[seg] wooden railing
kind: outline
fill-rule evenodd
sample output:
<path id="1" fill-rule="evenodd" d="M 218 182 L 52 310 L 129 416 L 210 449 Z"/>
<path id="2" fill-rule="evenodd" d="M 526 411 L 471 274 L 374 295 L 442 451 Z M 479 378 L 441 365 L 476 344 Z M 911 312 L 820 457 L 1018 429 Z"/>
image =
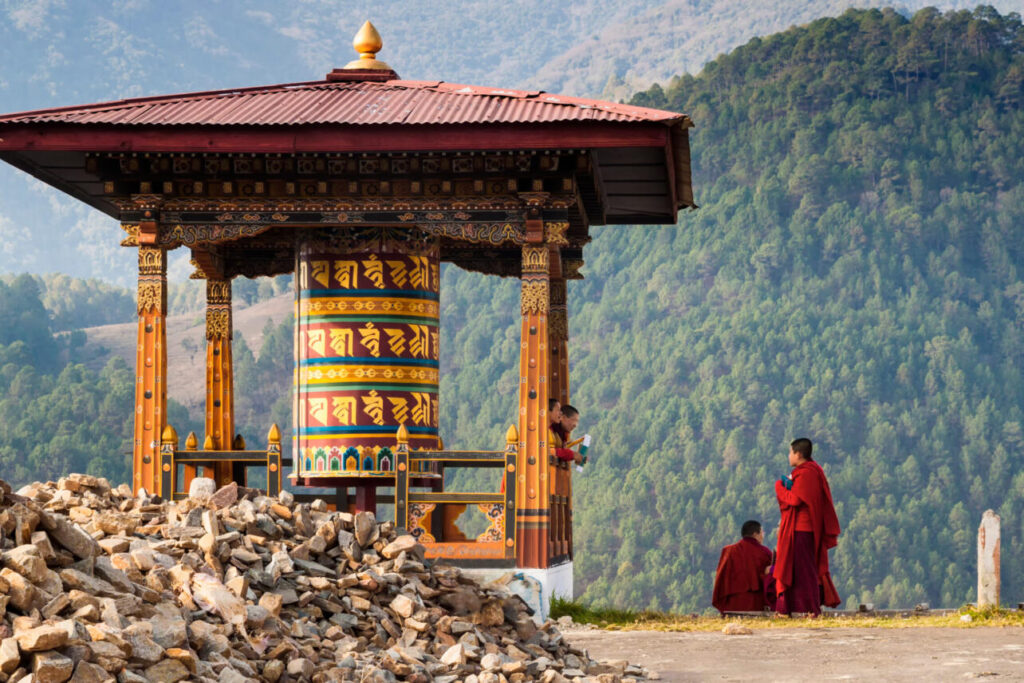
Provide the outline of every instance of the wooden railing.
<path id="1" fill-rule="evenodd" d="M 550 514 L 549 537 L 549 562 L 556 563 L 571 559 L 573 554 L 572 545 L 572 462 L 560 460 L 553 455 L 549 455 L 549 508 Z"/>
<path id="2" fill-rule="evenodd" d="M 177 500 L 187 498 L 188 491 L 178 490 L 178 466 L 213 468 L 216 463 L 231 463 L 235 481 L 245 482 L 245 469 L 256 465 L 265 467 L 267 484 L 266 492 L 270 497 L 280 494 L 282 473 L 281 440 L 279 429 L 275 423 L 269 431 L 267 450 L 226 450 L 198 449 L 195 435 L 190 433 L 185 450 L 178 450 L 178 435 L 172 426 L 168 425 L 162 435 L 160 451 L 161 464 L 160 469 L 161 495 L 167 500 Z"/>
<path id="3" fill-rule="evenodd" d="M 471 562 L 516 561 L 515 534 L 516 465 L 518 434 L 514 425 L 508 429 L 506 449 L 502 451 L 410 451 L 407 432 L 404 426 L 398 430 L 396 454 L 395 513 L 396 524 L 415 536 L 426 546 L 427 556 Z M 442 490 L 410 491 L 410 485 L 416 486 L 416 471 L 434 471 L 444 475 L 445 468 L 481 468 L 502 468 L 504 485 L 502 491 L 468 492 L 447 492 Z M 476 504 L 490 522 L 486 530 L 471 542 L 460 534 L 456 541 L 444 536 L 453 536 L 451 521 L 470 504 Z"/>

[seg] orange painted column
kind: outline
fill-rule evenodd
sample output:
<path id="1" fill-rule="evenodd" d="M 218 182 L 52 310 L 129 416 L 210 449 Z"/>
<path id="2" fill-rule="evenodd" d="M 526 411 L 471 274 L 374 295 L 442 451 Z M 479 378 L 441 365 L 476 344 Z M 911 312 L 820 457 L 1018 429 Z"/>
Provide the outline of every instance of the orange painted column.
<path id="1" fill-rule="evenodd" d="M 549 366 L 550 384 L 550 395 L 564 405 L 569 403 L 568 325 L 567 316 L 566 289 L 566 281 L 553 275 L 550 284 L 549 340 L 550 346 L 550 362 Z"/>
<path id="2" fill-rule="evenodd" d="M 206 340 L 206 401 L 205 432 L 207 443 L 211 442 L 215 450 L 231 450 L 234 439 L 233 373 L 231 341 L 233 332 L 232 317 L 232 296 L 231 281 L 226 279 L 207 279 Z M 219 487 L 232 481 L 232 463 L 216 463 L 214 477 Z"/>
<path id="3" fill-rule="evenodd" d="M 165 249 L 140 245 L 138 257 L 138 330 L 136 363 L 135 418 L 133 449 L 133 490 L 144 488 L 149 492 L 164 495 L 160 490 L 159 461 L 160 440 L 166 423 L 166 378 L 167 374 L 166 331 L 165 327 L 167 307 L 166 280 L 166 266 L 167 254 Z"/>
<path id="4" fill-rule="evenodd" d="M 549 557 L 550 499 L 548 477 L 548 370 L 549 254 L 547 245 L 523 246 L 521 285 L 521 336 L 519 426 L 520 441 L 517 461 L 516 524 L 517 565 L 522 567 L 547 568 Z"/>

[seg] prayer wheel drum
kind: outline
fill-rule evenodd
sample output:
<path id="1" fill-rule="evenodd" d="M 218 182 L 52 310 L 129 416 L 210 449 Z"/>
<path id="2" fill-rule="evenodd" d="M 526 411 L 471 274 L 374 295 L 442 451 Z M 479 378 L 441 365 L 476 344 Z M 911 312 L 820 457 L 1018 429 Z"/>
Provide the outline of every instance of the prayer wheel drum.
<path id="1" fill-rule="evenodd" d="M 309 240 L 297 246 L 294 434 L 297 476 L 318 478 L 384 475 L 393 471 L 397 427 L 404 424 L 408 430 L 410 448 L 438 448 L 439 308 L 439 239 L 410 228 L 368 228 Z"/>

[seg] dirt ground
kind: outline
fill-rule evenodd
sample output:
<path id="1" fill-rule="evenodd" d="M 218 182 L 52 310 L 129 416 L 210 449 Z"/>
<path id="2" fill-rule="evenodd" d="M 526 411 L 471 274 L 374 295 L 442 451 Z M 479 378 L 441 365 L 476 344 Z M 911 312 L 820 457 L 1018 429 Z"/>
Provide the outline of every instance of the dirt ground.
<path id="1" fill-rule="evenodd" d="M 725 635 L 720 632 L 691 632 L 679 633 L 648 631 L 616 632 L 572 629 L 565 632 L 569 641 L 599 659 L 626 659 L 658 673 L 664 681 L 816 681 L 841 680 L 908 681 L 926 683 L 977 678 L 1024 681 L 1024 627 L 915 628 L 875 628 L 773 629 L 755 630 L 752 635 Z"/>

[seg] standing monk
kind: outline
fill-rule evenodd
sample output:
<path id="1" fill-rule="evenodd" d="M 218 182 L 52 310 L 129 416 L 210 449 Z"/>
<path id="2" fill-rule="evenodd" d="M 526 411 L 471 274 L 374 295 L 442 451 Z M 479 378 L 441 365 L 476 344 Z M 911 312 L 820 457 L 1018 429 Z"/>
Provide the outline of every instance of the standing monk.
<path id="1" fill-rule="evenodd" d="M 713 606 L 721 612 L 760 611 L 765 607 L 764 581 L 772 559 L 772 552 L 763 545 L 764 534 L 760 523 L 752 519 L 744 523 L 741 529 L 742 538 L 739 542 L 722 549 L 716 575 L 712 599 Z"/>
<path id="2" fill-rule="evenodd" d="M 775 487 L 781 513 L 776 560 L 773 573 L 778 595 L 776 611 L 787 615 L 795 612 L 820 615 L 822 604 L 831 607 L 837 607 L 841 602 L 829 572 L 828 549 L 836 546 L 840 528 L 834 508 L 829 485 L 822 469 L 812 458 L 813 443 L 804 437 L 792 442 L 789 457 L 792 474 L 778 480 Z"/>

